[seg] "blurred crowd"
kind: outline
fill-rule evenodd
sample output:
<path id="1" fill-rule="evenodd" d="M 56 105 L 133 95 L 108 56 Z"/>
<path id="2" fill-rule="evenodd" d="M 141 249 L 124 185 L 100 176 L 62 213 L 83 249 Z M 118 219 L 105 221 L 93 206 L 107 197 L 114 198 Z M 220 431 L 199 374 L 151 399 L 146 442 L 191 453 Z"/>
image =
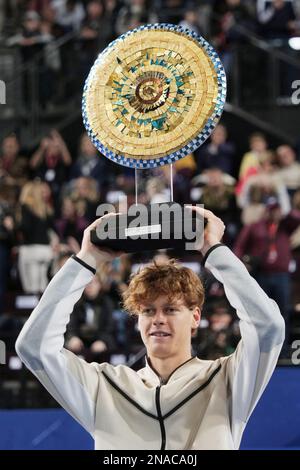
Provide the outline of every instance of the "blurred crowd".
<path id="1" fill-rule="evenodd" d="M 129 206 L 135 199 L 135 186 L 134 171 L 112 164 L 95 149 L 85 132 L 79 139 L 77 155 L 71 155 L 63 138 L 54 128 L 30 155 L 24 155 L 16 134 L 8 135 L 1 144 L 0 163 L 0 290 L 1 302 L 0 331 L 11 328 L 17 331 L 20 326 L 20 315 L 14 323 L 7 306 L 9 295 L 22 292 L 28 295 L 40 296 L 51 278 L 71 254 L 78 252 L 85 227 L 95 219 L 97 206 L 105 202 L 118 206 L 126 198 Z M 270 148 L 264 134 L 256 132 L 249 136 L 249 150 L 243 155 L 237 155 L 235 143 L 229 138 L 227 128 L 219 123 L 208 142 L 193 153 L 173 164 L 174 200 L 180 204 L 193 203 L 203 204 L 223 220 L 226 225 L 224 241 L 245 263 L 251 273 L 268 294 L 278 302 L 289 332 L 290 317 L 298 308 L 298 297 L 292 294 L 292 279 L 299 277 L 300 229 L 300 169 L 299 156 L 291 145 L 283 144 L 274 149 Z M 100 270 L 100 274 L 86 289 L 83 298 L 76 307 L 66 338 L 68 347 L 79 354 L 86 347 L 90 353 L 105 353 L 109 350 L 125 353 L 127 359 L 139 344 L 134 322 L 122 310 L 120 294 L 126 287 L 131 273 L 141 264 L 153 257 L 177 256 L 206 278 L 207 301 L 196 345 L 200 347 L 202 356 L 209 357 L 230 352 L 236 343 L 238 336 L 236 317 L 226 302 L 222 286 L 202 271 L 200 256 L 193 252 L 179 253 L 160 252 L 124 256 L 111 265 L 104 265 Z M 148 204 L 168 201 L 170 197 L 170 168 L 166 166 L 149 171 L 139 189 L 139 201 Z M 240 161 L 238 174 L 234 169 Z"/>
<path id="2" fill-rule="evenodd" d="M 35 79 L 38 83 L 37 95 L 41 108 L 46 109 L 69 99 L 75 91 L 79 91 L 97 55 L 112 40 L 129 30 L 147 23 L 163 22 L 179 24 L 202 35 L 212 43 L 219 53 L 228 77 L 233 73 L 234 51 L 239 47 L 247 45 L 249 36 L 255 36 L 264 40 L 274 48 L 278 48 L 288 54 L 296 54 L 288 40 L 299 37 L 300 31 L 300 0 L 115 0 L 0 0 L 0 45 L 18 50 L 24 68 L 23 79 L 23 96 L 24 104 L 27 109 L 31 102 L 30 82 L 33 62 L 37 73 Z M 263 72 L 266 66 L 265 60 L 252 60 L 248 57 L 243 57 L 247 71 L 253 78 L 254 70 Z M 285 68 L 282 81 L 286 81 L 294 75 L 290 68 Z M 55 46 L 60 39 L 69 38 L 59 48 Z M 258 88 L 266 89 L 262 82 Z M 247 79 L 243 86 L 247 87 Z"/>
<path id="3" fill-rule="evenodd" d="M 8 134 L 0 144 L 0 338 L 5 337 L 13 350 L 14 340 L 27 317 L 17 311 L 15 300 L 20 294 L 39 298 L 49 281 L 72 253 L 78 252 L 84 229 L 95 219 L 97 206 L 105 201 L 115 205 L 127 196 L 128 206 L 135 200 L 134 171 L 113 164 L 97 151 L 85 133 L 78 137 L 77 152 L 71 151 L 60 132 L 54 128 L 33 148 L 25 147 L 16 134 Z M 84 80 L 97 54 L 113 39 L 128 30 L 146 23 L 165 22 L 180 24 L 210 38 L 221 56 L 226 70 L 230 73 L 233 47 L 244 40 L 246 31 L 258 35 L 267 41 L 280 40 L 284 42 L 300 33 L 300 1 L 273 0 L 269 1 L 218 0 L 204 1 L 164 0 L 123 0 L 1 0 L 0 5 L 0 23 L 1 39 L 7 46 L 19 48 L 24 64 L 38 56 L 40 72 L 48 86 L 40 89 L 41 103 L 52 103 L 65 97 L 70 90 L 59 90 L 59 76 L 71 74 L 79 83 Z M 270 296 L 278 302 L 287 325 L 286 349 L 291 339 L 290 328 L 291 319 L 300 309 L 300 300 L 295 289 L 300 277 L 300 153 L 284 141 L 276 148 L 271 148 L 265 135 L 258 131 L 249 135 L 248 150 L 244 155 L 238 153 L 232 130 L 219 123 L 208 141 L 194 153 L 173 164 L 174 201 L 181 203 L 202 203 L 226 223 L 225 241 L 244 262 L 251 273 Z M 151 258 L 177 257 L 205 278 L 207 300 L 198 334 L 193 340 L 195 352 L 203 358 L 212 359 L 233 351 L 239 339 L 237 317 L 226 300 L 222 286 L 201 267 L 200 256 L 196 254 L 159 252 L 155 253 L 124 256 L 113 263 L 103 265 L 95 279 L 86 288 L 83 296 L 76 306 L 66 334 L 66 347 L 89 360 L 130 360 L 141 348 L 135 321 L 123 311 L 120 299 L 132 272 Z M 147 204 L 168 201 L 170 196 L 170 167 L 162 167 L 147 173 L 139 190 L 139 201 Z M 51 49 L 53 42 L 67 34 L 73 34 L 74 39 L 66 50 Z M 74 56 L 81 64 L 74 75 Z M 26 103 L 28 84 L 25 76 L 24 97 Z"/>

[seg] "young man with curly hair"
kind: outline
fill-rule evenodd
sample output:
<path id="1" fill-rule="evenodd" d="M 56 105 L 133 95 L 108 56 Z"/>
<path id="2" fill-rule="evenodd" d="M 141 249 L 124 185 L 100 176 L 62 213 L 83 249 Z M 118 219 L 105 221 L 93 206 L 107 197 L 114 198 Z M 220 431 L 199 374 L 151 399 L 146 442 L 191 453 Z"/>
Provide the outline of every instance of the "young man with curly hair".
<path id="1" fill-rule="evenodd" d="M 147 351 L 146 366 L 137 372 L 124 365 L 114 366 L 107 363 L 86 363 L 64 348 L 64 333 L 73 308 L 101 262 L 113 257 L 90 243 L 90 231 L 101 224 L 101 219 L 94 222 L 85 231 L 80 252 L 68 261 L 51 281 L 38 305 L 23 329 L 17 341 L 17 351 L 23 361 L 61 405 L 94 437 L 96 449 L 144 449 L 159 450 L 238 449 L 248 419 L 272 374 L 284 339 L 284 322 L 276 303 L 268 297 L 249 274 L 240 260 L 225 246 L 220 243 L 225 229 L 223 222 L 211 212 L 200 208 L 195 208 L 207 221 L 201 251 L 204 263 L 224 286 L 226 296 L 240 318 L 241 341 L 233 355 L 212 361 L 202 360 L 191 355 L 191 337 L 199 324 L 204 297 L 203 284 L 192 271 L 174 262 L 147 266 L 133 277 L 124 296 L 124 306 L 132 313 L 137 315 L 140 332 Z"/>

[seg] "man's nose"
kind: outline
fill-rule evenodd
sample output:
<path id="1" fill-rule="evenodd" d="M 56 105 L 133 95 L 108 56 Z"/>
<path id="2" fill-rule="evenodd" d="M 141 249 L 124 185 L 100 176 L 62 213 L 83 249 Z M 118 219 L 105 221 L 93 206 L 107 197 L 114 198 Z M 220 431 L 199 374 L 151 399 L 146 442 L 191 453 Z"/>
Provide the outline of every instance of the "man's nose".
<path id="1" fill-rule="evenodd" d="M 154 325 L 163 324 L 165 323 L 165 316 L 162 310 L 157 310 L 153 318 L 153 323 Z"/>

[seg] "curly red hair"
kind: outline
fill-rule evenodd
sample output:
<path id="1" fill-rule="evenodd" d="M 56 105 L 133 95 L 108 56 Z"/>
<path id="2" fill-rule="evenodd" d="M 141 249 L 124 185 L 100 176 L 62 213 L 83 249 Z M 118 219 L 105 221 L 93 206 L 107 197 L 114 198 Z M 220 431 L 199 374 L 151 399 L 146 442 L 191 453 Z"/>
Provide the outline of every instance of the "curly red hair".
<path id="1" fill-rule="evenodd" d="M 124 308 L 131 314 L 139 314 L 142 304 L 154 301 L 158 296 L 163 295 L 167 296 L 171 301 L 175 298 L 181 298 L 189 309 L 197 306 L 201 309 L 203 305 L 205 296 L 204 291 L 204 287 L 198 276 L 190 269 L 181 265 L 175 259 L 170 260 L 159 264 L 155 262 L 140 269 L 137 273 L 132 275 L 127 289 L 122 295 Z"/>

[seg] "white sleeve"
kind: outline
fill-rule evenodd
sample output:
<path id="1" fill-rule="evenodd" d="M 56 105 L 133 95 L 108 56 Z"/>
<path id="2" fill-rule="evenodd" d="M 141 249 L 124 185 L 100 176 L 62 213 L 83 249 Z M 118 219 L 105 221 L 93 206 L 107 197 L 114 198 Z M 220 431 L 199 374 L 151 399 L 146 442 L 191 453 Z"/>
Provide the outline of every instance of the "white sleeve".
<path id="1" fill-rule="evenodd" d="M 263 392 L 274 370 L 284 340 L 285 326 L 283 318 L 277 305 L 274 300 L 270 299 L 248 272 L 244 265 L 232 252 L 229 248 L 223 245 L 219 245 L 212 249 L 207 258 L 206 265 L 217 279 L 223 284 L 226 296 L 231 305 L 235 308 L 240 321 L 241 340 L 235 352 L 226 361 L 228 377 L 228 383 L 231 390 L 231 420 L 233 439 L 238 448 L 244 426 Z"/>
<path id="2" fill-rule="evenodd" d="M 87 431 L 93 435 L 95 416 L 95 404 L 98 391 L 98 371 L 96 364 L 89 364 L 77 357 L 69 351 L 63 348 L 64 342 L 64 334 L 75 303 L 79 300 L 85 287 L 93 279 L 93 273 L 74 259 L 70 258 L 50 282 L 39 303 L 24 326 L 16 342 L 16 351 L 23 362 L 36 376 L 49 392 Z"/>

